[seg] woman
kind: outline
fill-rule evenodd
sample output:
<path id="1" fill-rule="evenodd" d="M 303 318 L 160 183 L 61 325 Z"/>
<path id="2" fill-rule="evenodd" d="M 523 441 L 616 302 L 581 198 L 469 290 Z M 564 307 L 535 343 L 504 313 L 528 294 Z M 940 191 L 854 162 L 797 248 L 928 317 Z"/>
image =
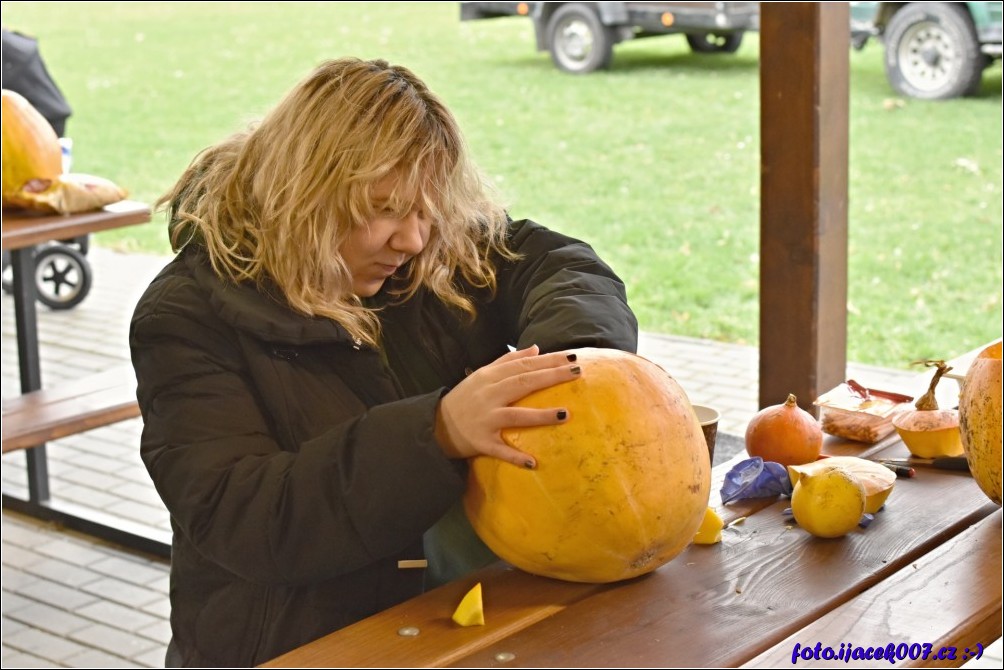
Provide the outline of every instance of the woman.
<path id="1" fill-rule="evenodd" d="M 174 534 L 171 573 L 172 631 L 168 665 L 255 665 L 422 592 L 424 572 L 424 532 L 441 579 L 491 558 L 466 545 L 472 538 L 455 506 L 464 490 L 464 459 L 485 454 L 528 468 L 536 462 L 500 440 L 504 427 L 558 424 L 571 418 L 564 407 L 534 410 L 508 406 L 536 389 L 573 380 L 581 373 L 566 348 L 586 346 L 636 347 L 636 325 L 619 280 L 589 247 L 528 221 L 513 223 L 491 198 L 469 159 L 454 117 L 411 71 L 382 62 L 344 59 L 324 63 L 289 93 L 257 126 L 201 153 L 161 204 L 169 203 L 171 240 L 179 254 L 151 284 L 134 311 L 130 340 L 144 422 L 142 457 L 171 515 Z"/>

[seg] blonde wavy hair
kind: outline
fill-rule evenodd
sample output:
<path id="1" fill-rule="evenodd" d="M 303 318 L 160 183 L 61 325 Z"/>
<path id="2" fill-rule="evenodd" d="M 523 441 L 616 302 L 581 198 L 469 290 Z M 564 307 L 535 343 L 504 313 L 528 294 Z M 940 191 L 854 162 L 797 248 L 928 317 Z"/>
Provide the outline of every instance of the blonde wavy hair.
<path id="1" fill-rule="evenodd" d="M 346 58 L 324 62 L 287 94 L 259 123 L 200 153 L 172 189 L 156 203 L 169 206 L 171 246 L 177 251 L 193 241 L 204 246 L 216 274 L 226 281 L 263 283 L 269 278 L 279 287 L 291 308 L 303 314 L 330 318 L 341 324 L 353 337 L 375 346 L 379 338 L 379 319 L 351 290 L 352 278 L 338 251 L 352 231 L 374 219 L 374 186 L 389 174 L 397 181 L 389 205 L 403 217 L 412 207 L 421 206 L 433 222 L 429 243 L 409 264 L 399 299 L 407 299 L 423 285 L 446 303 L 474 315 L 474 306 L 456 283 L 461 277 L 477 288 L 495 289 L 495 271 L 490 258 L 494 252 L 511 259 L 505 244 L 507 215 L 472 162 L 453 114 L 409 69 L 382 61 Z"/>

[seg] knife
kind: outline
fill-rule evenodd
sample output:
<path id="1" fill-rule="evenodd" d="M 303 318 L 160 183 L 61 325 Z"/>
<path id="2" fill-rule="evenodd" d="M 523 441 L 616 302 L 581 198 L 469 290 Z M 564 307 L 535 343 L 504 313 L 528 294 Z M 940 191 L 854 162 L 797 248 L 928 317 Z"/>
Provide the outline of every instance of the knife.
<path id="1" fill-rule="evenodd" d="M 878 459 L 878 461 L 885 464 L 906 466 L 921 465 L 929 466 L 938 469 L 962 471 L 969 471 L 969 466 L 965 456 L 958 456 L 956 457 L 920 458 L 913 457 L 902 459 Z"/>

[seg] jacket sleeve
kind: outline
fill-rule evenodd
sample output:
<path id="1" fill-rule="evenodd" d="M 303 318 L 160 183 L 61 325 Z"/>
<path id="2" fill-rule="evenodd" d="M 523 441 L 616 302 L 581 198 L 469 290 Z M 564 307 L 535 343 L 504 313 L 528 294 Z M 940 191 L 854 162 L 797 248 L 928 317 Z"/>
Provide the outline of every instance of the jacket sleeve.
<path id="1" fill-rule="evenodd" d="M 510 334 L 513 345 L 522 348 L 536 344 L 544 351 L 583 347 L 603 347 L 635 352 L 637 348 L 638 328 L 636 317 L 628 305 L 624 284 L 609 266 L 600 259 L 588 244 L 552 231 L 528 220 L 512 223 L 509 247 L 521 256 L 517 261 L 503 263 L 498 274 L 498 303 L 505 314 L 505 321 L 514 329 Z"/>
<path id="2" fill-rule="evenodd" d="M 440 452 L 432 433 L 438 391 L 371 408 L 331 406 L 331 412 L 348 417 L 299 445 L 297 452 L 281 450 L 231 330 L 203 306 L 194 310 L 196 287 L 176 284 L 147 292 L 133 317 L 129 341 L 138 381 L 138 398 L 143 417 L 142 457 L 178 532 L 205 558 L 251 582 L 296 584 L 336 577 L 416 546 L 422 535 L 461 495 L 464 483 L 455 466 Z"/>

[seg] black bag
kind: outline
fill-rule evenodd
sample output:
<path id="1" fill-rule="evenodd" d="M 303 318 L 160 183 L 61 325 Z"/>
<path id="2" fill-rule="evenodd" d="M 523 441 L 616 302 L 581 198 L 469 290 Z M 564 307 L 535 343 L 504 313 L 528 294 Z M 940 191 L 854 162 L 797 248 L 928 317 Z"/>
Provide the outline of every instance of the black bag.
<path id="1" fill-rule="evenodd" d="M 64 137 L 66 120 L 72 113 L 70 106 L 50 75 L 39 52 L 37 40 L 19 33 L 3 28 L 2 33 L 2 58 L 3 88 L 17 92 L 29 101 L 42 116 L 47 119 L 59 137 Z"/>

